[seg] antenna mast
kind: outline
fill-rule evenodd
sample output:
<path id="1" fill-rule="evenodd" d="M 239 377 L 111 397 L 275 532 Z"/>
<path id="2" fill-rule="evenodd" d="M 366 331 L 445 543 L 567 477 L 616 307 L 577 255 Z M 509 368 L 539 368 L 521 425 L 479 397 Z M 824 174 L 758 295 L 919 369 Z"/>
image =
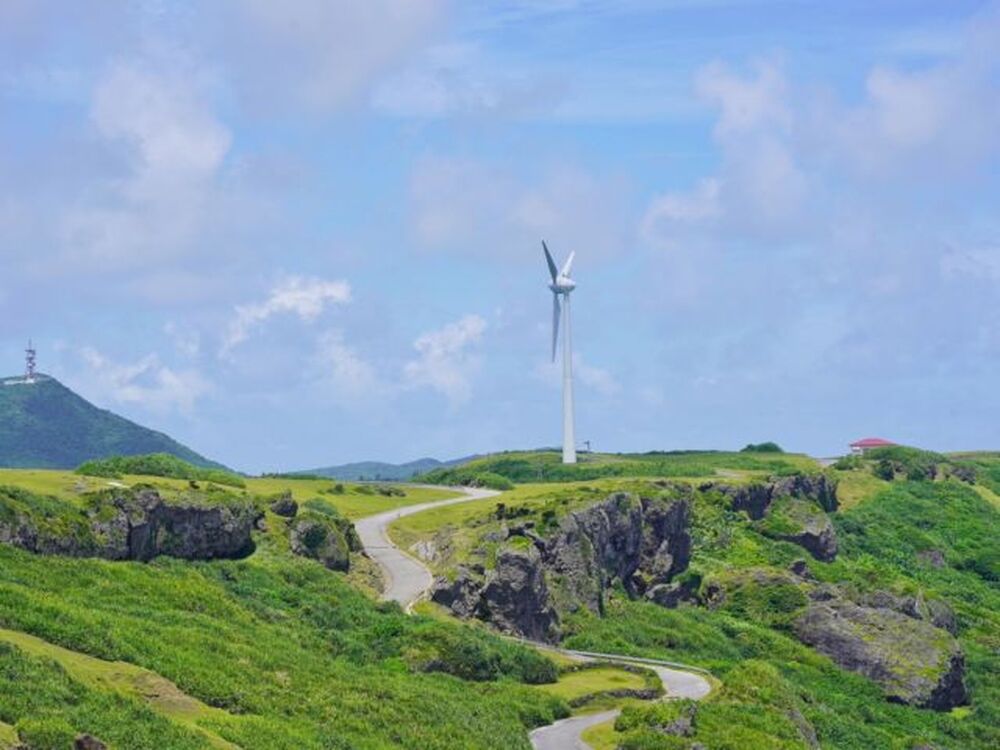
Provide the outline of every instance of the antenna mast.
<path id="1" fill-rule="evenodd" d="M 25 382 L 30 384 L 36 382 L 36 352 L 30 339 L 29 340 L 28 345 L 25 351 L 26 355 L 26 359 Z"/>

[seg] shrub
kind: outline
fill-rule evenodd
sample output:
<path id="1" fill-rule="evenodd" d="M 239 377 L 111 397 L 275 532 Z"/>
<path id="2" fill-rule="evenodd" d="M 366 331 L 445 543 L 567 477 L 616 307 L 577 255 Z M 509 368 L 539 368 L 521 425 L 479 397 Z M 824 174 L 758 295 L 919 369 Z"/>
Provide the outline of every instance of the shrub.
<path id="1" fill-rule="evenodd" d="M 16 727 L 19 737 L 26 750 L 72 750 L 76 734 L 74 730 L 65 720 L 58 718 L 26 718 L 17 722 Z"/>
<path id="2" fill-rule="evenodd" d="M 888 459 L 881 459 L 875 466 L 873 470 L 874 475 L 879 478 L 888 481 L 893 481 L 895 477 L 895 467 L 892 461 Z"/>
<path id="3" fill-rule="evenodd" d="M 244 480 L 234 473 L 221 469 L 198 467 L 170 454 L 157 453 L 152 454 L 129 456 L 117 456 L 83 462 L 76 470 L 77 474 L 106 478 L 119 478 L 125 474 L 155 476 L 179 479 L 198 480 L 234 487 L 246 487 Z"/>
<path id="4" fill-rule="evenodd" d="M 743 453 L 784 453 L 783 449 L 775 442 L 768 441 L 766 442 L 755 444 L 748 444 L 739 452 Z"/>

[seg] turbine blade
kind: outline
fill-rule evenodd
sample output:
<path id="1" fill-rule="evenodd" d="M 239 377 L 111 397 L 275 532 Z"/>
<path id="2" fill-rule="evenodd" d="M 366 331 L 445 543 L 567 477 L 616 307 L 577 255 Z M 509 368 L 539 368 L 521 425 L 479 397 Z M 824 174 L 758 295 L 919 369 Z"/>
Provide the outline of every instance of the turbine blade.
<path id="1" fill-rule="evenodd" d="M 561 273 L 562 276 L 570 277 L 572 268 L 573 262 L 575 258 L 575 251 L 572 251 L 570 254 L 563 267 Z"/>
<path id="2" fill-rule="evenodd" d="M 552 280 L 554 282 L 556 281 L 558 274 L 557 268 L 544 240 L 542 240 L 543 249 Z"/>
<path id="3" fill-rule="evenodd" d="M 559 295 L 554 293 L 553 296 L 553 316 L 552 339 L 552 361 L 555 362 L 559 325 L 561 314 L 561 308 L 559 300 Z"/>

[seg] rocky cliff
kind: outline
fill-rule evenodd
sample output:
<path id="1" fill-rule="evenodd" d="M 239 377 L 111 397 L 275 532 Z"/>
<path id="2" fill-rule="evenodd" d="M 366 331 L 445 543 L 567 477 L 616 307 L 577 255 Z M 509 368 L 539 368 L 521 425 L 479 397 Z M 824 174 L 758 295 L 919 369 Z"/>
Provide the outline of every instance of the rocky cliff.
<path id="1" fill-rule="evenodd" d="M 54 498 L 42 498 L 14 488 L 0 490 L 0 542 L 20 547 L 36 553 L 127 560 L 147 561 L 161 554 L 186 559 L 238 558 L 250 553 L 253 548 L 251 534 L 261 514 L 250 502 L 235 499 L 222 503 L 208 505 L 196 502 L 167 502 L 153 489 L 123 490 L 108 492 L 92 497 L 83 509 Z"/>
<path id="2" fill-rule="evenodd" d="M 432 593 L 433 600 L 451 608 L 457 615 L 487 620 L 505 631 L 539 640 L 556 641 L 559 634 L 558 612 L 585 607 L 597 613 L 602 612 L 607 589 L 618 582 L 634 597 L 657 585 L 669 582 L 672 576 L 686 568 L 691 554 L 689 488 L 678 487 L 671 497 L 643 497 L 619 492 L 589 506 L 569 512 L 542 534 L 532 528 L 505 528 L 496 565 L 491 569 L 461 567 L 453 580 L 439 578 Z"/>
<path id="3" fill-rule="evenodd" d="M 758 482 L 742 485 L 707 483 L 698 488 L 704 492 L 718 492 L 728 499 L 733 510 L 745 512 L 751 520 L 755 521 L 757 530 L 774 539 L 791 542 L 805 548 L 816 560 L 829 561 L 835 559 L 838 549 L 835 529 L 827 514 L 838 508 L 835 482 L 823 474 L 804 474 L 787 477 L 776 477 L 765 483 Z"/>

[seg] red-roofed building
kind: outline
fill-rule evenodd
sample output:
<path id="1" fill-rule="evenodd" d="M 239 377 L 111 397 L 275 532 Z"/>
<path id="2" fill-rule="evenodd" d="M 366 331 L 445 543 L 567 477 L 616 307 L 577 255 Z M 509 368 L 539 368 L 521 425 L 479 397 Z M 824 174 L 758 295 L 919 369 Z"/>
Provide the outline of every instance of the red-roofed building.
<path id="1" fill-rule="evenodd" d="M 855 454 L 863 454 L 869 450 L 876 448 L 887 447 L 897 445 L 890 441 L 879 438 L 865 438 L 851 443 L 850 446 L 851 452 Z"/>

